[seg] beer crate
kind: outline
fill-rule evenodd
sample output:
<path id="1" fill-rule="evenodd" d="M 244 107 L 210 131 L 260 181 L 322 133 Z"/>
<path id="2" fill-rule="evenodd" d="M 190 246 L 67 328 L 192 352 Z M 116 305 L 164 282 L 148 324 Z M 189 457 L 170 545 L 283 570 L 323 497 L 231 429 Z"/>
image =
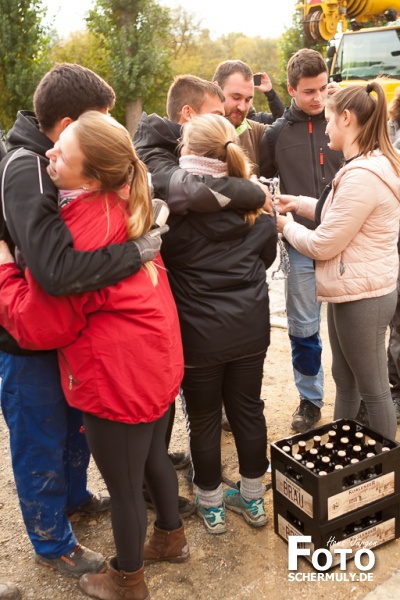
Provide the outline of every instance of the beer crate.
<path id="1" fill-rule="evenodd" d="M 342 548 L 353 551 L 345 556 L 347 561 L 353 559 L 357 551 L 368 549 L 373 551 L 377 547 L 385 543 L 400 537 L 400 498 L 398 494 L 361 508 L 357 511 L 338 518 L 322 525 L 307 515 L 298 507 L 283 497 L 277 492 L 273 493 L 274 508 L 274 532 L 287 542 L 289 536 L 311 536 L 311 543 L 302 543 L 299 547 L 310 548 L 310 555 L 303 557 L 311 562 L 313 552 L 322 548 L 332 552 L 332 568 L 340 563 L 340 555 L 334 551 Z"/>
<path id="2" fill-rule="evenodd" d="M 385 438 L 378 433 L 349 419 L 341 419 L 314 429 L 304 434 L 298 434 L 271 444 L 271 457 L 272 487 L 277 501 L 285 500 L 307 517 L 314 520 L 317 525 L 324 526 L 339 518 L 387 499 L 392 499 L 400 494 L 400 444 Z M 340 436 L 344 425 L 349 429 L 348 436 L 351 442 L 357 432 L 361 432 L 366 438 L 376 440 L 376 454 L 353 465 L 347 465 L 339 471 L 330 472 L 322 477 L 297 461 L 282 449 L 286 446 L 295 449 L 299 441 L 304 440 L 309 446 L 315 436 L 320 436 L 325 443 L 329 431 L 333 430 Z M 365 472 L 370 469 L 375 471 L 374 477 L 347 487 L 348 481 L 360 471 Z M 388 450 L 382 453 L 382 448 Z"/>

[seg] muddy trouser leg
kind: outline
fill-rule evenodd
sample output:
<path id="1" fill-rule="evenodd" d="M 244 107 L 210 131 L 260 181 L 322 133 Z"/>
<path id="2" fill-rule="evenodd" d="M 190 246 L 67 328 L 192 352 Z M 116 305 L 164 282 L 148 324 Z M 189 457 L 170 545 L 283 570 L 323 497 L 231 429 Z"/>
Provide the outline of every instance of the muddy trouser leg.
<path id="1" fill-rule="evenodd" d="M 395 410 L 391 397 L 387 369 L 386 344 L 386 331 L 395 309 L 397 298 L 397 292 L 383 296 L 342 303 L 329 303 L 328 308 L 328 323 L 329 335 L 332 351 L 332 373 L 336 386 L 336 394 L 334 419 L 355 418 L 358 412 L 361 398 L 363 399 L 369 416 L 370 427 L 382 435 L 394 439 L 397 427 Z"/>
<path id="2" fill-rule="evenodd" d="M 58 557 L 73 549 L 77 542 L 66 514 L 66 510 L 86 503 L 90 498 L 90 493 L 87 489 L 86 471 L 90 456 L 85 437 L 81 430 L 82 416 L 80 412 L 70 408 L 66 402 L 61 387 L 57 356 L 56 352 L 40 353 L 28 356 L 15 356 L 0 351 L 1 401 L 2 411 L 10 433 L 10 446 L 14 476 L 22 513 L 28 535 L 37 553 L 48 558 Z"/>

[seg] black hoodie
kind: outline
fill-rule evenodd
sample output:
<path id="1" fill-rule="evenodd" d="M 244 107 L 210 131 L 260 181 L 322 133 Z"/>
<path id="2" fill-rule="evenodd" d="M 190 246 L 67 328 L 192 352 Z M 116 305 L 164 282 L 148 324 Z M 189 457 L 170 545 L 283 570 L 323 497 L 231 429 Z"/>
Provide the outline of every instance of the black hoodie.
<path id="1" fill-rule="evenodd" d="M 281 194 L 301 195 L 319 198 L 326 185 L 330 183 L 342 164 L 343 156 L 341 152 L 332 150 L 328 147 L 329 137 L 325 134 L 326 124 L 324 111 L 311 117 L 298 108 L 292 98 L 292 105 L 284 111 L 284 115 L 273 123 L 266 131 L 266 136 L 269 147 L 269 156 L 270 164 L 266 167 L 267 177 L 279 173 L 280 183 L 280 190 Z M 294 214 L 294 219 L 312 230 L 316 224 L 309 220 Z"/>

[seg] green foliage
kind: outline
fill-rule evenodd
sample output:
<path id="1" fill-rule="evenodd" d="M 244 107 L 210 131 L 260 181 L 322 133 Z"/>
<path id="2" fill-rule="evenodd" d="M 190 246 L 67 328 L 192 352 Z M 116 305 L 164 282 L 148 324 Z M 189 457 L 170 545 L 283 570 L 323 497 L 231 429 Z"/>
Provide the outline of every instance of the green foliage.
<path id="1" fill-rule="evenodd" d="M 284 91 L 280 84 L 280 70 L 278 49 L 276 40 L 257 37 L 252 38 L 239 33 L 232 33 L 214 40 L 211 39 L 207 29 L 193 34 L 191 40 L 184 55 L 178 56 L 173 62 L 173 70 L 175 75 L 186 73 L 190 73 L 206 79 L 212 80 L 217 65 L 222 61 L 228 59 L 239 59 L 249 64 L 253 72 L 266 71 L 270 76 L 276 90 L 280 95 Z M 264 95 L 256 90 L 254 102 L 258 111 L 269 110 L 267 101 Z"/>
<path id="2" fill-rule="evenodd" d="M 32 99 L 35 88 L 41 77 L 48 68 L 47 51 L 49 41 L 48 32 L 41 22 L 46 13 L 40 0 L 0 0 L 0 120 L 4 128 L 8 129 L 14 121 L 18 110 L 32 108 Z"/>
<path id="3" fill-rule="evenodd" d="M 171 65 L 172 51 L 169 41 L 169 34 L 171 26 L 170 11 L 153 0 L 97 0 L 95 8 L 89 12 L 87 22 L 89 30 L 95 35 L 102 37 L 110 75 L 107 80 L 115 89 L 117 96 L 117 104 L 113 114 L 124 123 L 124 112 L 131 101 L 141 99 L 144 105 L 150 102 L 152 97 L 170 84 L 172 77 Z"/>
<path id="4" fill-rule="evenodd" d="M 87 30 L 73 32 L 67 39 L 55 41 L 49 53 L 49 59 L 52 64 L 64 62 L 75 63 L 91 69 L 107 81 L 110 79 L 109 56 L 105 46 L 103 36 L 99 35 L 95 35 Z"/>

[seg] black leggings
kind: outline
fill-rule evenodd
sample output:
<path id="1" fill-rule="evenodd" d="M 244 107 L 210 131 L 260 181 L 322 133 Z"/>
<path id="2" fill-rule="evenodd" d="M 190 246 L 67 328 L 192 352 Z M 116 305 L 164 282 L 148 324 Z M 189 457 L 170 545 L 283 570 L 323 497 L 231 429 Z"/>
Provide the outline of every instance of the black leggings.
<path id="1" fill-rule="evenodd" d="M 143 551 L 147 526 L 147 514 L 142 492 L 144 477 L 156 509 L 157 517 L 156 523 L 159 528 L 167 530 L 177 529 L 181 525 L 178 507 L 178 483 L 176 473 L 166 451 L 165 439 L 169 416 L 169 410 L 161 418 L 150 423 L 129 424 L 102 419 L 88 413 L 84 413 L 84 427 L 90 449 L 97 466 L 108 488 L 111 498 L 111 518 L 119 570 L 130 572 L 138 570 L 143 565 Z"/>

